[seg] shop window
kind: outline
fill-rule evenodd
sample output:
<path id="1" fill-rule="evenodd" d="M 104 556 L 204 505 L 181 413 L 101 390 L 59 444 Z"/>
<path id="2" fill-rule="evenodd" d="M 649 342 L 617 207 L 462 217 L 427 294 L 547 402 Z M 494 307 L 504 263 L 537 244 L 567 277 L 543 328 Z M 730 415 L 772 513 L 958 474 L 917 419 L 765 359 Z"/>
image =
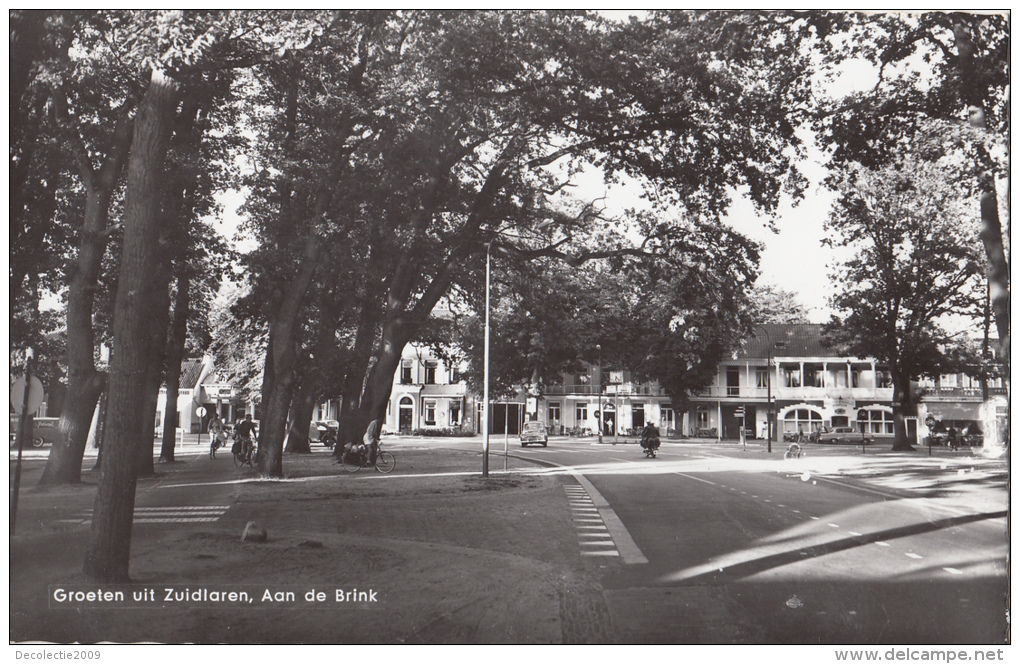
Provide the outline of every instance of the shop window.
<path id="1" fill-rule="evenodd" d="M 883 434 L 890 435 L 894 433 L 894 419 L 893 414 L 887 411 L 874 409 L 863 409 L 858 412 L 858 426 L 861 431 L 872 434 Z"/>
<path id="2" fill-rule="evenodd" d="M 788 412 L 784 417 L 784 433 L 802 433 L 807 434 L 813 431 L 820 429 L 822 425 L 822 417 L 819 412 L 811 409 L 797 409 Z"/>

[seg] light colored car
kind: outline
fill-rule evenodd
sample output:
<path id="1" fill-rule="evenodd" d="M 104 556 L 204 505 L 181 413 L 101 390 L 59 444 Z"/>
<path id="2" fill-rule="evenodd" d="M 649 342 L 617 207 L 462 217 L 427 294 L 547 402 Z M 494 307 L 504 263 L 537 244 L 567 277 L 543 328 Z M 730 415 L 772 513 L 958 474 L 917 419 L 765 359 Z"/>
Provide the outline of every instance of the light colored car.
<path id="1" fill-rule="evenodd" d="M 831 429 L 826 428 L 815 434 L 816 442 L 826 444 L 871 444 L 875 442 L 874 436 L 862 436 L 861 432 L 852 427 L 836 427 Z"/>
<path id="2" fill-rule="evenodd" d="M 546 428 L 543 423 L 535 421 L 525 422 L 519 437 L 521 446 L 524 447 L 530 444 L 541 444 L 544 448 L 548 443 L 548 436 Z"/>

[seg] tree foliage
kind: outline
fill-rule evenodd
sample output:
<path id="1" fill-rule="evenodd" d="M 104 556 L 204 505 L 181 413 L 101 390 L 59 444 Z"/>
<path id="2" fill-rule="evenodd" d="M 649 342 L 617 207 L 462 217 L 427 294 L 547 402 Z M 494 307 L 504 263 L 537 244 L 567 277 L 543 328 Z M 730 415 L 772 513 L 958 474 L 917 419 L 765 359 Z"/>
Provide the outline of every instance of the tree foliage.
<path id="1" fill-rule="evenodd" d="M 858 357 L 874 357 L 890 367 L 896 392 L 896 447 L 907 446 L 902 419 L 916 405 L 916 397 L 910 393 L 910 382 L 922 376 L 936 377 L 953 367 L 953 341 L 941 326 L 949 315 L 976 315 L 983 300 L 981 289 L 982 260 L 976 238 L 976 211 L 959 199 L 958 190 L 946 183 L 947 162 L 931 162 L 911 156 L 883 169 L 849 168 L 840 186 L 840 199 L 828 222 L 832 244 L 853 248 L 856 255 L 838 270 L 832 304 L 842 315 L 830 328 L 846 353 Z"/>

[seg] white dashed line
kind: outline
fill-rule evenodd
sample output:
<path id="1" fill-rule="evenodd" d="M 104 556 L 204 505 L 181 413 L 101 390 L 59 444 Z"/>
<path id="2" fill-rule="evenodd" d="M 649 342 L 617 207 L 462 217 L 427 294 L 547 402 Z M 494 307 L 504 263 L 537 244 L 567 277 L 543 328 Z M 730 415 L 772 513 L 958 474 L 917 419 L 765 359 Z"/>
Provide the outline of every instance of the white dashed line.
<path id="1" fill-rule="evenodd" d="M 909 558 L 916 559 L 922 559 L 923 557 L 915 553 L 909 552 L 908 552 L 904 554 Z"/>
<path id="2" fill-rule="evenodd" d="M 948 567 L 944 567 L 943 570 L 951 574 L 958 575 L 963 573 L 962 571 L 955 568 Z"/>

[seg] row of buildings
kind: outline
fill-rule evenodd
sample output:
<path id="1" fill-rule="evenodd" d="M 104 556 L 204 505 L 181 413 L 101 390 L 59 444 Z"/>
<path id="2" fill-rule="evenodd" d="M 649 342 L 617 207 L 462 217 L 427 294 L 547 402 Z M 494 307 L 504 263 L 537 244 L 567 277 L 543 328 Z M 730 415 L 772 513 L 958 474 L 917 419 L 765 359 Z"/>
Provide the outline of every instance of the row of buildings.
<path id="1" fill-rule="evenodd" d="M 767 438 L 769 403 L 773 406 L 774 438 L 780 441 L 785 433 L 811 432 L 823 427 L 850 427 L 878 436 L 893 434 L 893 387 L 890 371 L 875 360 L 841 356 L 824 342 L 820 324 L 772 324 L 758 327 L 760 334 L 747 340 L 733 356 L 719 364 L 715 383 L 678 405 L 655 383 L 636 383 L 629 372 L 591 366 L 581 374 L 564 374 L 537 396 L 523 391 L 513 397 L 492 402 L 490 432 L 516 434 L 524 420 L 544 421 L 552 434 L 612 436 L 634 434 L 651 421 L 666 436 L 738 439 L 742 429 L 748 438 Z M 383 431 L 392 434 L 448 430 L 480 432 L 482 400 L 469 390 L 459 366 L 450 366 L 429 354 L 426 348 L 408 346 L 396 373 Z M 990 434 L 989 428 L 1004 427 L 1008 404 L 1000 379 L 986 385 L 987 401 L 978 382 L 962 373 L 918 383 L 924 395 L 916 418 L 908 418 L 908 434 L 920 443 L 937 427 L 976 428 Z M 178 407 L 184 426 L 201 431 L 211 411 L 231 421 L 243 413 L 230 386 L 219 381 L 213 368 L 192 368 L 191 380 L 183 385 Z M 335 419 L 337 403 L 326 403 L 316 407 L 315 419 Z M 197 405 L 204 405 L 206 417 L 197 416 Z"/>

